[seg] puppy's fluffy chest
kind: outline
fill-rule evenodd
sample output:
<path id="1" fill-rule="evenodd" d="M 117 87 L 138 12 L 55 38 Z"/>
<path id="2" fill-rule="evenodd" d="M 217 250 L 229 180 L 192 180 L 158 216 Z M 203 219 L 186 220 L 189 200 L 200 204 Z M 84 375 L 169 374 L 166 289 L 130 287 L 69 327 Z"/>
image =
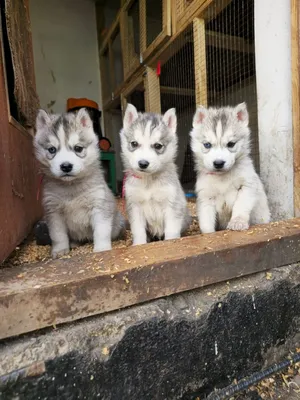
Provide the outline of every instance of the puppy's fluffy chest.
<path id="1" fill-rule="evenodd" d="M 146 182 L 145 180 L 131 177 L 126 184 L 126 199 L 129 206 L 134 204 L 139 207 L 145 218 L 147 223 L 147 228 L 153 236 L 163 236 L 165 223 L 164 218 L 167 207 L 170 205 L 169 199 L 174 197 L 176 194 L 176 187 L 159 181 Z"/>
<path id="2" fill-rule="evenodd" d="M 131 176 L 126 183 L 126 195 L 127 199 L 136 203 L 142 206 L 150 202 L 154 204 L 155 203 L 165 208 L 168 199 L 175 191 L 173 187 L 160 182 L 159 180 L 155 181 L 148 182 L 143 179 L 136 178 Z"/>
<path id="3" fill-rule="evenodd" d="M 70 235 L 72 239 L 80 241 L 92 239 L 91 217 L 93 209 L 97 206 L 96 198 L 105 198 L 101 194 L 101 189 L 100 187 L 92 189 L 68 186 L 64 187 L 56 186 L 50 183 L 49 185 L 45 185 L 44 196 L 44 203 L 46 214 L 50 216 L 52 212 L 59 212 L 63 217 Z"/>
<path id="4" fill-rule="evenodd" d="M 216 208 L 218 215 L 219 222 L 222 226 L 227 224 L 231 216 L 232 210 L 240 189 L 242 188 L 245 182 L 242 177 L 236 176 L 230 174 L 226 174 L 218 176 L 214 175 L 204 174 L 198 178 L 197 183 L 197 190 L 199 197 L 200 201 L 212 203 Z"/>

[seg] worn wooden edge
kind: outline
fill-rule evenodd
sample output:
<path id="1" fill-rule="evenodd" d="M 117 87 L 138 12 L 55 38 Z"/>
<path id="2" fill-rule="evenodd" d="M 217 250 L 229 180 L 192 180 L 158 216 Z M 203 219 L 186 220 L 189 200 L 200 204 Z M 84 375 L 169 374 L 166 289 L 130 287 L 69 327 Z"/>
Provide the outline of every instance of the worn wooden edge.
<path id="1" fill-rule="evenodd" d="M 1 269 L 0 296 L 0 339 L 10 337 L 43 328 L 115 310 L 154 299 L 224 281 L 300 261 L 300 218 L 256 227 L 244 232 L 233 232 L 225 231 L 212 234 L 187 237 L 172 241 L 156 242 L 145 245 L 118 249 L 98 254 L 90 254 L 19 267 Z"/>
<path id="2" fill-rule="evenodd" d="M 296 217 L 300 217 L 300 91 L 299 50 L 300 43 L 299 38 L 300 32 L 299 28 L 300 16 L 300 5 L 298 0 L 291 0 L 291 46 L 292 68 L 292 105 L 293 117 L 292 121 L 293 125 L 293 132 L 294 176 L 294 212 Z"/>

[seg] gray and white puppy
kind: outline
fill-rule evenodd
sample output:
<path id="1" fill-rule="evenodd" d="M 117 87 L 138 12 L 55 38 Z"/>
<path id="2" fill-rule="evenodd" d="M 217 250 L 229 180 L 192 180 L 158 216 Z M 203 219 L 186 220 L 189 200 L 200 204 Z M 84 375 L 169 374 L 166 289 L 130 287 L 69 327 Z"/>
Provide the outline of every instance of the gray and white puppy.
<path id="1" fill-rule="evenodd" d="M 52 257 L 55 258 L 68 253 L 70 249 L 74 244 L 87 241 L 93 241 L 95 253 L 111 249 L 111 239 L 117 239 L 124 226 L 124 221 L 117 210 L 114 197 L 107 185 L 100 165 L 98 141 L 93 129 L 93 125 L 89 115 L 85 109 L 80 109 L 77 114 L 48 115 L 43 109 L 38 112 L 36 123 L 37 132 L 34 141 L 36 158 L 40 161 L 44 175 L 43 203 L 47 222 L 52 243 Z"/>
<path id="2" fill-rule="evenodd" d="M 201 233 L 208 233 L 213 232 L 217 229 L 246 230 L 253 224 L 262 224 L 270 222 L 270 213 L 266 194 L 262 183 L 254 168 L 250 155 L 250 139 L 249 118 L 246 104 L 242 103 L 235 107 L 215 108 L 209 108 L 199 107 L 194 116 L 191 134 L 191 144 L 194 155 L 197 173 L 196 191 L 197 195 L 197 211 Z"/>
<path id="3" fill-rule="evenodd" d="M 163 115 L 148 113 L 138 113 L 134 105 L 128 104 L 123 121 L 123 128 L 120 133 L 121 141 L 122 156 L 126 174 L 125 187 L 126 204 L 132 233 L 134 245 L 147 243 L 147 233 L 150 238 L 169 239 L 179 238 L 182 232 L 186 230 L 191 222 L 184 193 L 179 180 L 175 163 L 177 151 L 177 136 L 176 132 L 177 124 L 175 109 L 170 109 Z"/>

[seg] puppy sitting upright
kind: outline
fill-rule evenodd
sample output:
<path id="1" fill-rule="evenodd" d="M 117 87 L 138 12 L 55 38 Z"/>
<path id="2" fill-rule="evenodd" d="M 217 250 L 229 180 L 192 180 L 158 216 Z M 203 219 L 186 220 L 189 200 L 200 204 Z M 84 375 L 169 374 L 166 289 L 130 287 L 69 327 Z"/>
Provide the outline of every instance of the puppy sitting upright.
<path id="1" fill-rule="evenodd" d="M 134 245 L 147 243 L 147 238 L 172 239 L 179 238 L 182 232 L 187 229 L 190 223 L 190 218 L 184 193 L 178 178 L 175 162 L 177 147 L 177 137 L 176 133 L 177 121 L 175 109 L 168 110 L 163 116 L 149 113 L 138 113 L 134 105 L 128 104 L 123 121 L 123 128 L 120 133 L 121 139 L 122 156 L 126 172 L 125 191 L 126 202 Z"/>
<path id="2" fill-rule="evenodd" d="M 268 223 L 271 219 L 266 195 L 261 181 L 254 168 L 250 155 L 250 130 L 248 126 L 249 119 L 246 104 L 242 103 L 234 108 L 229 107 L 216 109 L 212 108 L 206 109 L 202 107 L 198 108 L 193 118 L 193 129 L 191 133 L 191 143 L 197 171 L 197 182 L 196 186 L 197 196 L 197 212 L 202 233 L 209 233 L 219 229 L 244 230 L 248 229 L 250 224 Z"/>
<path id="3" fill-rule="evenodd" d="M 111 249 L 111 239 L 117 238 L 123 228 L 124 222 L 121 216 L 117 211 L 114 197 L 106 184 L 100 164 L 98 143 L 89 114 L 84 109 L 80 109 L 77 114 L 49 115 L 41 109 L 38 114 L 36 124 L 37 132 L 34 140 L 35 154 L 42 165 L 44 176 L 44 184 L 43 203 L 52 244 L 52 258 L 69 253 L 70 245 L 86 241 L 94 241 L 94 251 L 97 252 Z"/>

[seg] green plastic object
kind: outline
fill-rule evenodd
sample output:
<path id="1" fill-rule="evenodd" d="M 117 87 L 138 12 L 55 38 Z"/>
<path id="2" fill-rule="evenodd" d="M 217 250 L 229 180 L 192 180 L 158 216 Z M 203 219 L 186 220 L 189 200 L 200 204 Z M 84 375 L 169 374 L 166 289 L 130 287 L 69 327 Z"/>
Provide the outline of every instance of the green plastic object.
<path id="1" fill-rule="evenodd" d="M 106 163 L 108 163 L 108 185 L 112 191 L 116 196 L 117 193 L 116 174 L 115 157 L 115 153 L 113 152 L 106 152 L 102 151 L 101 154 L 100 159 Z"/>

